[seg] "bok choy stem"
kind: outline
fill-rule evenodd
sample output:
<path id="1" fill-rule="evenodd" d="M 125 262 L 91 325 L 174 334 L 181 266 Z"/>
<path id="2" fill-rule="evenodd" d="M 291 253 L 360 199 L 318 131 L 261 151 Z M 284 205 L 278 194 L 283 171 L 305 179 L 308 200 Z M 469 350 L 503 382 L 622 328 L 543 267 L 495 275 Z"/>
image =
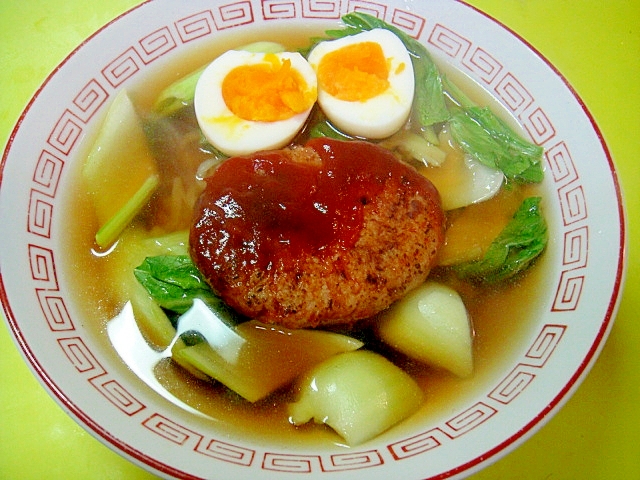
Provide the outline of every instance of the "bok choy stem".
<path id="1" fill-rule="evenodd" d="M 147 179 L 133 196 L 117 211 L 115 215 L 108 220 L 98 231 L 95 236 L 96 243 L 102 248 L 106 248 L 113 244 L 122 232 L 131 222 L 134 218 L 147 203 L 160 183 L 160 179 L 158 174 L 152 174 Z"/>

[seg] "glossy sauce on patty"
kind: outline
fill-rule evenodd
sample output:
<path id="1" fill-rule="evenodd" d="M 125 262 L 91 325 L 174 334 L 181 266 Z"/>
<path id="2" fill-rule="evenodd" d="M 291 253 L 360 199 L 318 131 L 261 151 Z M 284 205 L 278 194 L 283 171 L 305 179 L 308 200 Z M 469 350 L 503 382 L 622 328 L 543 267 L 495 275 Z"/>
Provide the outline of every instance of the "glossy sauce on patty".
<path id="1" fill-rule="evenodd" d="M 284 150 L 261 152 L 248 156 L 234 157 L 223 163 L 207 181 L 207 186 L 198 208 L 197 230 L 216 224 L 216 249 L 209 254 L 213 269 L 218 269 L 216 264 L 232 262 L 239 268 L 251 265 L 264 269 L 272 268 L 275 262 L 290 263 L 303 254 L 319 255 L 330 246 L 352 248 L 360 234 L 363 224 L 363 207 L 379 194 L 388 182 L 394 182 L 414 191 L 428 188 L 428 183 L 423 176 L 399 162 L 390 152 L 367 142 L 346 142 L 324 139 L 313 139 L 306 144 L 318 154 L 320 162 L 292 160 L 290 152 Z"/>
<path id="2" fill-rule="evenodd" d="M 230 158 L 220 165 L 207 180 L 207 184 L 195 207 L 190 239 L 192 258 L 214 290 L 231 306 L 246 316 L 291 327 L 303 327 L 354 321 L 377 313 L 426 278 L 444 237 L 444 218 L 438 192 L 430 182 L 413 168 L 401 162 L 390 152 L 374 144 L 361 141 L 340 141 L 323 138 L 309 140 L 305 146 Z"/>

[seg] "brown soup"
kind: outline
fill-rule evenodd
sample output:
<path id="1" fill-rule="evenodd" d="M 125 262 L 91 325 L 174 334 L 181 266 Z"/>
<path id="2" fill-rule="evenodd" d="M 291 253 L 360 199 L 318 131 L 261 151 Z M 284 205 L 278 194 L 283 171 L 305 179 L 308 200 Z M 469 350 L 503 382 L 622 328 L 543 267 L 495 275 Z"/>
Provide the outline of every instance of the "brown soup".
<path id="1" fill-rule="evenodd" d="M 367 324 L 347 333 L 366 340 L 366 347 L 382 353 L 411 374 L 424 390 L 426 401 L 417 416 L 434 421 L 455 411 L 474 393 L 496 381 L 502 365 L 513 359 L 529 334 L 544 291 L 545 258 L 543 256 L 534 266 L 514 280 L 495 286 L 462 281 L 445 269 L 436 267 L 431 277 L 451 286 L 459 292 L 472 318 L 474 333 L 474 374 L 471 378 L 460 379 L 449 373 L 421 365 L 391 351 L 374 338 Z M 192 109 L 186 108 L 169 121 L 154 119 L 150 112 L 153 100 L 163 88 L 175 80 L 175 74 L 146 79 L 130 92 L 141 116 L 148 122 L 151 142 L 162 177 L 160 189 L 146 210 L 138 216 L 130 228 L 164 234 L 189 228 L 192 206 L 202 187 L 196 179 L 197 168 L 211 156 L 200 148 L 200 136 Z M 288 422 L 286 404 L 293 399 L 290 389 L 279 391 L 253 405 L 218 383 L 198 380 L 169 360 L 165 360 L 156 365 L 155 374 L 161 384 L 177 398 L 212 418 L 231 432 L 251 435 L 262 440 L 315 444 L 329 441 L 341 444 L 341 439 L 329 429 L 317 425 L 293 426 Z M 68 197 L 68 213 L 63 223 L 69 235 L 69 247 L 65 265 L 70 281 L 70 290 L 76 295 L 82 314 L 101 341 L 104 355 L 116 355 L 106 333 L 106 326 L 124 307 L 112 291 L 114 286 L 105 283 L 114 267 L 109 252 L 97 252 L 93 238 L 98 225 L 90 198 L 83 190 L 79 164 L 74 172 L 73 188 Z M 481 204 L 447 213 L 451 222 L 464 215 L 492 220 L 509 218 L 524 197 L 537 194 L 539 187 L 514 187 Z M 262 39 L 278 41 L 293 49 L 306 43 L 316 32 L 293 32 L 285 36 L 272 31 L 237 40 L 238 45 Z M 208 63 L 222 51 L 207 49 L 178 62 L 170 71 L 185 74 L 201 65 Z M 499 105 L 460 76 L 451 72 L 467 95 L 481 104 L 488 104 L 499 114 Z M 499 231 L 500 222 L 486 227 L 487 232 Z"/>

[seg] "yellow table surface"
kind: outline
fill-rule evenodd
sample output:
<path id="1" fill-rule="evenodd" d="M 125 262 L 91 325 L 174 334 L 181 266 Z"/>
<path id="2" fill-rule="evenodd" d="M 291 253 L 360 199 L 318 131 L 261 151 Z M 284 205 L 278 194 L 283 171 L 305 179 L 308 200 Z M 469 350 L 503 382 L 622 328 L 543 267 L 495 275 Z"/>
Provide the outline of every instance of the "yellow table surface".
<path id="1" fill-rule="evenodd" d="M 581 97 L 599 125 L 612 154 L 626 198 L 629 244 L 627 282 L 617 318 L 608 341 L 593 369 L 577 392 L 554 418 L 521 447 L 474 476 L 473 479 L 640 479 L 640 252 L 635 247 L 640 244 L 640 195 L 637 190 L 640 179 L 640 0 L 470 0 L 472 4 L 500 21 L 523 37 L 560 70 Z M 26 367 L 4 323 L 0 328 L 0 479 L 146 479 L 154 477 L 111 451 L 79 426 L 52 400 Z M 113 18 L 139 2 L 135 0 L 0 0 L 0 145 L 4 146 L 19 116 L 34 93 L 52 70 L 85 38 Z"/>

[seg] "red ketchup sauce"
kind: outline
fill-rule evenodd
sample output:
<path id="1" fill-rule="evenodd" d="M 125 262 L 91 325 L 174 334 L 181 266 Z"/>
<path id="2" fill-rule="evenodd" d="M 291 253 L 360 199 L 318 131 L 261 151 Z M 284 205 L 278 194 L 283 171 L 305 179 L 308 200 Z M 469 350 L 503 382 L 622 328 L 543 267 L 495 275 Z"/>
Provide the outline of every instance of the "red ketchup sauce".
<path id="1" fill-rule="evenodd" d="M 206 257 L 213 270 L 228 269 L 231 263 L 236 270 L 247 266 L 269 270 L 279 265 L 286 266 L 303 254 L 321 256 L 324 251 L 352 247 L 358 239 L 363 225 L 363 209 L 389 182 L 416 191 L 423 189 L 426 181 L 419 173 L 398 161 L 389 151 L 368 142 L 355 141 L 347 142 L 323 138 L 311 140 L 305 145 L 314 149 L 322 160 L 321 164 L 297 163 L 280 151 L 269 151 L 228 159 L 207 179 L 207 185 L 195 209 L 196 217 L 191 235 L 192 249 L 198 255 Z"/>

